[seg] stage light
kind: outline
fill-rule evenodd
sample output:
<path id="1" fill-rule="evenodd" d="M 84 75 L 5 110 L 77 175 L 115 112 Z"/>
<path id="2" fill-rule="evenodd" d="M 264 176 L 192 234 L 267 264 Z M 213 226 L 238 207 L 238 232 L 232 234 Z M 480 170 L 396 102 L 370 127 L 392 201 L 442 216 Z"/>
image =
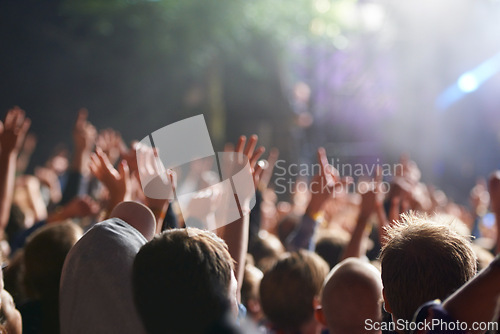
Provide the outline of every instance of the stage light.
<path id="1" fill-rule="evenodd" d="M 488 59 L 473 69 L 462 74 L 458 79 L 456 83 L 445 90 L 436 100 L 436 107 L 441 110 L 445 110 L 446 109 L 469 93 L 476 91 L 484 83 L 500 71 L 500 52 L 494 56 Z"/>
<path id="2" fill-rule="evenodd" d="M 477 77 L 472 73 L 468 72 L 459 77 L 459 78 L 457 82 L 458 86 L 461 91 L 465 93 L 469 93 L 474 91 L 479 87 L 479 83 Z"/>

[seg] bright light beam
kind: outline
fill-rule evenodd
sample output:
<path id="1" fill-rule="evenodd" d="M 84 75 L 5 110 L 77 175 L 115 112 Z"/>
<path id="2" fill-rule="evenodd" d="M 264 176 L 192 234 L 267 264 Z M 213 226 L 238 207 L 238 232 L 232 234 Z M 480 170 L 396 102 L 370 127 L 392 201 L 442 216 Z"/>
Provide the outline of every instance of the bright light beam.
<path id="1" fill-rule="evenodd" d="M 467 94 L 475 91 L 486 81 L 500 71 L 500 52 L 498 54 L 487 60 L 473 69 L 461 75 L 458 79 L 455 84 L 446 89 L 436 100 L 436 107 L 440 110 L 445 110 L 460 99 Z"/>

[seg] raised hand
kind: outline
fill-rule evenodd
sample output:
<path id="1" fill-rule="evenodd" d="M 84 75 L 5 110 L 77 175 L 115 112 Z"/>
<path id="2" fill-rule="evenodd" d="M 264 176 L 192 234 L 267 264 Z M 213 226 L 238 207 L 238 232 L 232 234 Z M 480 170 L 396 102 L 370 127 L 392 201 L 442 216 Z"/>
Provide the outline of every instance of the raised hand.
<path id="1" fill-rule="evenodd" d="M 361 193 L 361 200 L 362 198 L 360 209 L 360 215 L 363 215 L 367 217 L 378 210 L 382 208 L 383 204 L 383 197 L 381 193 L 382 176 L 380 171 L 381 170 L 377 169 L 377 173 L 375 178 L 373 182 L 369 183 L 369 188 L 363 193 Z"/>
<path id="2" fill-rule="evenodd" d="M 259 146 L 256 150 L 258 140 L 258 136 L 254 134 L 250 138 L 247 143 L 245 136 L 240 136 L 237 144 L 235 150 L 236 153 L 242 154 L 248 158 L 254 181 L 254 185 L 257 187 L 259 183 L 261 177 L 265 167 L 261 164 L 257 164 L 259 159 L 265 151 L 265 147 Z"/>
<path id="3" fill-rule="evenodd" d="M 173 192 L 175 189 L 175 173 L 170 170 L 166 170 L 161 162 L 155 149 L 146 146 L 139 143 L 135 143 L 130 151 L 128 155 L 131 164 L 135 164 L 135 175 L 138 181 L 141 185 L 138 190 L 142 193 L 144 202 L 151 210 L 154 214 L 157 222 L 156 229 L 156 233 L 160 233 L 163 226 L 163 221 L 167 211 L 169 202 L 166 198 L 173 198 Z M 155 188 L 149 188 L 153 193 L 147 194 L 143 192 L 143 188 L 150 185 Z"/>
<path id="4" fill-rule="evenodd" d="M 108 156 L 111 163 L 113 164 L 117 161 L 120 156 L 121 152 L 125 151 L 125 145 L 121 137 L 120 133 L 111 129 L 106 129 L 101 131 L 100 131 L 96 141 L 96 146 L 100 147 L 104 153 Z"/>
<path id="5" fill-rule="evenodd" d="M 385 228 L 388 224 L 386 216 L 383 207 L 382 184 L 382 176 L 381 169 L 377 168 L 375 177 L 372 182 L 368 182 L 368 187 L 365 191 L 361 193 L 361 202 L 360 209 L 354 230 L 351 235 L 351 239 L 346 247 L 342 256 L 342 260 L 349 257 L 362 257 L 366 252 L 366 246 L 365 242 L 366 238 L 366 225 L 367 227 L 369 217 L 374 213 L 376 213 L 379 220 L 379 232 L 381 241 L 385 240 Z"/>
<path id="6" fill-rule="evenodd" d="M 26 136 L 22 149 L 22 151 L 26 153 L 27 155 L 31 155 L 34 151 L 37 145 L 38 140 L 37 139 L 36 135 L 32 133 L 28 133 Z"/>
<path id="7" fill-rule="evenodd" d="M 337 170 L 332 166 L 328 162 L 325 149 L 320 147 L 317 152 L 317 159 L 320 165 L 320 170 L 318 174 L 314 176 L 310 184 L 311 199 L 307 208 L 306 213 L 313 218 L 322 211 L 323 206 L 326 201 L 336 195 L 339 188 L 351 182 L 350 178 L 341 179 Z"/>
<path id="8" fill-rule="evenodd" d="M 17 156 L 25 138 L 31 123 L 29 119 L 25 117 L 25 112 L 18 107 L 15 107 L 8 112 L 2 125 L 0 121 L 0 144 L 1 148 L 0 159 L 0 235 L 3 234 L 5 228 L 8 222 L 13 196 Z"/>
<path id="9" fill-rule="evenodd" d="M 117 171 L 110 162 L 107 156 L 101 149 L 97 148 L 95 153 L 91 154 L 89 167 L 91 172 L 109 191 L 109 197 L 108 210 L 110 211 L 120 202 L 131 199 L 131 185 L 129 168 L 126 161 L 122 160 Z"/>
<path id="10" fill-rule="evenodd" d="M 16 168 L 16 174 L 19 175 L 24 174 L 29 164 L 31 156 L 34 151 L 36 147 L 37 141 L 36 136 L 32 133 L 28 133 L 25 139 L 17 159 Z"/>
<path id="11" fill-rule="evenodd" d="M 40 183 L 48 187 L 50 194 L 50 199 L 52 203 L 59 203 L 62 197 L 62 193 L 60 183 L 58 177 L 56 173 L 53 169 L 44 167 L 36 167 L 35 170 L 35 176 L 39 179 Z"/>
<path id="12" fill-rule="evenodd" d="M 75 123 L 73 133 L 73 137 L 75 148 L 78 152 L 85 151 L 91 151 L 94 145 L 96 136 L 96 130 L 94 126 L 88 121 L 88 113 L 87 109 L 83 108 L 79 110 L 76 122 Z"/>
<path id="13" fill-rule="evenodd" d="M 75 149 L 72 165 L 73 170 L 83 173 L 87 172 L 86 169 L 88 165 L 88 159 L 95 143 L 96 135 L 96 129 L 91 123 L 87 121 L 88 115 L 88 111 L 83 108 L 79 110 L 76 122 L 75 123 L 73 133 L 73 138 Z"/>
<path id="14" fill-rule="evenodd" d="M 273 174 L 273 170 L 278 160 L 279 156 L 279 150 L 276 148 L 272 148 L 269 153 L 269 155 L 267 159 L 267 167 L 262 174 L 260 178 L 260 182 L 259 183 L 260 189 L 266 189 L 268 186 Z"/>
<path id="15" fill-rule="evenodd" d="M 137 150 L 141 148 L 142 144 L 141 143 L 137 141 L 132 141 L 130 149 L 127 150 L 127 148 L 124 144 L 123 149 L 120 154 L 122 159 L 127 161 L 130 171 L 131 175 L 132 174 L 136 173 L 138 169 L 137 160 Z"/>
<path id="16" fill-rule="evenodd" d="M 9 110 L 5 118 L 3 125 L 3 130 L 0 135 L 0 144 L 2 152 L 2 155 L 14 154 L 17 155 L 22 146 L 28 130 L 31 124 L 30 119 L 25 117 L 25 112 L 18 107 L 14 107 L 13 109 Z"/>
<path id="17" fill-rule="evenodd" d="M 79 218 L 89 216 L 95 216 L 99 211 L 99 204 L 92 199 L 87 195 L 83 197 L 77 197 L 73 199 L 59 210 L 53 213 L 51 213 L 47 219 L 47 223 L 63 221 L 67 219 L 74 218 Z"/>
<path id="18" fill-rule="evenodd" d="M 265 152 L 265 147 L 261 146 L 256 149 L 256 147 L 258 140 L 258 136 L 254 134 L 250 138 L 247 144 L 245 136 L 240 136 L 234 152 L 240 153 L 244 155 L 249 159 L 250 165 L 253 168 L 255 168 L 257 162 L 261 155 Z"/>
<path id="19" fill-rule="evenodd" d="M 235 274 L 238 284 L 238 291 L 240 291 L 243 279 L 246 253 L 248 248 L 249 228 L 249 213 L 248 198 L 240 199 L 242 217 L 238 220 L 225 226 L 223 230 L 222 237 L 227 243 L 229 251 L 232 257 L 236 261 L 235 268 Z M 240 136 L 234 152 L 242 154 L 248 158 L 255 186 L 257 186 L 263 171 L 263 167 L 256 163 L 265 150 L 263 146 L 256 149 L 258 138 L 256 135 L 252 135 L 247 143 L 245 136 Z M 233 151 L 229 145 L 226 145 L 225 151 Z"/>

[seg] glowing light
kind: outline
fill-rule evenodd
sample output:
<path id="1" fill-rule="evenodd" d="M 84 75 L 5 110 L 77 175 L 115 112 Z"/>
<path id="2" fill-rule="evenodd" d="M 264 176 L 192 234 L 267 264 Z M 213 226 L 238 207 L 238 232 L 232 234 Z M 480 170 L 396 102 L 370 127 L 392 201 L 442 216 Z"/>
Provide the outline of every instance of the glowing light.
<path id="1" fill-rule="evenodd" d="M 478 80 L 474 74 L 469 72 L 468 72 L 464 74 L 459 78 L 457 83 L 460 90 L 466 93 L 472 92 L 476 90 L 479 86 L 479 84 Z"/>
<path id="2" fill-rule="evenodd" d="M 439 109 L 444 110 L 459 100 L 465 95 L 478 89 L 481 85 L 500 71 L 500 52 L 498 54 L 489 59 L 488 59 L 473 69 L 461 75 L 455 84 L 446 89 L 436 100 L 436 107 Z"/>
<path id="3" fill-rule="evenodd" d="M 383 25 L 385 17 L 385 13 L 383 7 L 379 4 L 371 3 L 367 3 L 362 5 L 360 9 L 361 13 L 362 20 L 365 28 L 370 31 L 375 31 L 380 29 Z"/>
<path id="4" fill-rule="evenodd" d="M 329 11 L 331 7 L 331 4 L 329 0 L 316 0 L 314 4 L 315 8 L 318 12 L 323 14 Z"/>
<path id="5" fill-rule="evenodd" d="M 316 35 L 322 35 L 325 33 L 326 25 L 324 21 L 318 18 L 316 18 L 311 22 L 310 27 L 310 32 Z"/>

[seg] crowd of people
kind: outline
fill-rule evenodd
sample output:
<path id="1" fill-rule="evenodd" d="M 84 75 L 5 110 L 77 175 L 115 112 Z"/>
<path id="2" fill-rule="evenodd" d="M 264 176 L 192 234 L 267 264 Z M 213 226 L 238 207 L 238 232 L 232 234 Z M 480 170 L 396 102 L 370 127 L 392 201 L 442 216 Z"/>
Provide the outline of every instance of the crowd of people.
<path id="1" fill-rule="evenodd" d="M 258 136 L 241 136 L 236 145 L 227 145 L 226 150 L 248 159 L 255 188 L 254 206 L 240 206 L 240 219 L 215 229 L 204 229 L 206 222 L 195 225 L 185 223 L 189 212 L 180 210 L 176 201 L 146 196 L 140 176 L 167 173 L 159 178 L 175 190 L 177 177 L 154 164 L 159 152 L 135 142 L 127 145 L 115 129 L 98 130 L 91 124 L 86 109 L 79 110 L 74 126 L 72 150 L 59 146 L 42 166 L 35 167 L 33 176 L 25 173 L 37 141 L 29 132 L 30 120 L 18 106 L 8 111 L 0 127 L 0 252 L 2 263 L 0 283 L 1 333 L 18 334 L 132 333 L 215 334 L 234 333 L 279 334 L 434 333 L 497 333 L 500 308 L 500 250 L 500 172 L 493 172 L 488 182 L 480 181 L 470 192 L 470 208 L 454 203 L 441 191 L 423 183 L 417 163 L 402 157 L 400 173 L 384 179 L 379 169 L 370 176 L 374 181 L 362 194 L 344 191 L 353 180 L 330 165 L 323 147 L 317 150 L 318 169 L 306 189 L 296 189 L 287 201 L 280 201 L 271 183 L 273 168 L 279 153 L 272 148 L 265 161 L 265 148 L 258 146 Z M 194 198 L 190 205 L 212 207 L 205 199 Z M 495 215 L 496 224 L 482 224 L 484 216 Z M 389 183 L 389 188 L 382 189 L 382 183 Z M 194 182 L 203 182 L 199 174 Z"/>

